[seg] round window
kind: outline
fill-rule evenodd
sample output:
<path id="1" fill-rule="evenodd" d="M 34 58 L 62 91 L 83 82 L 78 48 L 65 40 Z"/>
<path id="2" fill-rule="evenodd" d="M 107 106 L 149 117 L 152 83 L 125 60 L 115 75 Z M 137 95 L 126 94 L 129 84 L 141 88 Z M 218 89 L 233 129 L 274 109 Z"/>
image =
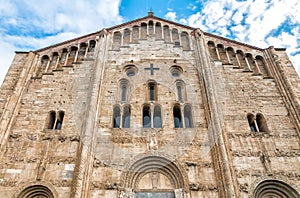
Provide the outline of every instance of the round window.
<path id="1" fill-rule="evenodd" d="M 134 76 L 136 73 L 137 72 L 133 69 L 128 69 L 126 72 L 127 76 L 130 77 Z"/>

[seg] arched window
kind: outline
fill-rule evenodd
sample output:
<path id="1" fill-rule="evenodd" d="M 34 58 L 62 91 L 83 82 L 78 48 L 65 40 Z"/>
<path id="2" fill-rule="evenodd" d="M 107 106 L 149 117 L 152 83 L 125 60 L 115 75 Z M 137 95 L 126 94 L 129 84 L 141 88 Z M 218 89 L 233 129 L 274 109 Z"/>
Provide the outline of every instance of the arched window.
<path id="1" fill-rule="evenodd" d="M 155 81 L 151 81 L 148 83 L 148 87 L 149 95 L 148 97 L 150 101 L 157 101 L 157 85 Z"/>
<path id="2" fill-rule="evenodd" d="M 113 50 L 119 50 L 119 49 L 121 45 L 121 38 L 122 36 L 120 32 L 114 32 L 113 37 Z"/>
<path id="3" fill-rule="evenodd" d="M 161 110 L 160 106 L 158 105 L 157 104 L 154 108 L 154 115 L 153 122 L 154 128 L 161 128 L 162 126 Z"/>
<path id="4" fill-rule="evenodd" d="M 121 101 L 126 101 L 127 85 L 126 87 L 126 85 L 122 85 L 121 90 L 122 90 L 121 93 L 122 91 L 121 96 Z"/>
<path id="5" fill-rule="evenodd" d="M 123 114 L 122 118 L 123 116 L 122 124 L 122 128 L 130 128 L 130 117 L 131 115 L 130 106 L 126 106 L 128 105 L 124 106 L 123 110 Z"/>
<path id="6" fill-rule="evenodd" d="M 239 67 L 239 64 L 238 64 L 234 50 L 232 47 L 230 47 L 226 48 L 226 49 L 230 63 L 234 66 L 237 67 Z"/>
<path id="7" fill-rule="evenodd" d="M 115 106 L 113 110 L 113 128 L 120 128 L 120 120 L 121 122 L 120 116 L 121 118 L 120 112 L 120 108 L 119 106 Z"/>
<path id="8" fill-rule="evenodd" d="M 162 40 L 162 30 L 161 23 L 157 22 L 155 28 L 155 35 L 156 39 L 160 40 L 161 38 Z"/>
<path id="9" fill-rule="evenodd" d="M 96 45 L 96 41 L 95 40 L 91 40 L 90 39 L 89 44 L 88 52 L 94 52 L 95 47 Z"/>
<path id="10" fill-rule="evenodd" d="M 151 118 L 150 107 L 149 105 L 145 105 L 143 108 L 143 128 L 151 128 Z"/>
<path id="11" fill-rule="evenodd" d="M 247 53 L 245 58 L 246 62 L 249 66 L 250 71 L 254 71 L 257 75 L 258 72 L 256 68 L 255 70 L 254 61 L 252 55 L 249 53 Z"/>
<path id="12" fill-rule="evenodd" d="M 47 128 L 49 129 L 53 129 L 54 127 L 54 126 L 56 119 L 56 112 L 54 111 L 50 111 L 48 117 L 48 124 Z"/>
<path id="13" fill-rule="evenodd" d="M 191 107 L 188 105 L 187 104 L 184 108 L 184 116 L 185 128 L 192 128 L 193 126 L 192 122 L 192 118 Z"/>
<path id="14" fill-rule="evenodd" d="M 59 53 L 55 52 L 52 54 L 52 57 L 49 68 L 48 67 L 48 72 L 50 72 L 55 69 L 56 64 L 58 60 L 59 55 L 57 54 Z"/>
<path id="15" fill-rule="evenodd" d="M 59 111 L 58 114 L 57 120 L 56 121 L 55 128 L 56 130 L 60 130 L 62 127 L 63 120 L 64 116 L 64 112 L 63 111 Z"/>
<path id="16" fill-rule="evenodd" d="M 128 80 L 126 79 L 121 79 L 120 82 L 120 88 L 121 96 L 120 94 L 121 98 L 120 96 L 122 102 L 123 102 L 127 101 L 128 85 Z"/>
<path id="17" fill-rule="evenodd" d="M 123 40 L 123 44 L 129 44 L 130 42 L 130 37 L 131 31 L 129 29 L 125 29 L 124 31 Z"/>
<path id="18" fill-rule="evenodd" d="M 176 86 L 177 91 L 178 101 L 182 102 L 183 101 L 182 94 L 182 87 L 179 85 Z"/>
<path id="19" fill-rule="evenodd" d="M 257 129 L 255 121 L 255 116 L 253 114 L 249 113 L 247 116 L 248 121 L 251 133 L 252 132 L 257 132 Z"/>
<path id="20" fill-rule="evenodd" d="M 87 44 L 86 43 L 82 43 L 81 42 L 79 51 L 78 56 L 78 60 L 82 60 L 85 56 L 86 51 L 87 47 Z"/>
<path id="21" fill-rule="evenodd" d="M 187 32 L 182 32 L 181 34 L 181 38 L 183 50 L 190 50 L 189 36 Z"/>
<path id="22" fill-rule="evenodd" d="M 256 120 L 259 132 L 269 132 L 266 121 L 264 117 L 261 113 L 258 113 L 256 116 Z"/>
<path id="23" fill-rule="evenodd" d="M 138 42 L 139 36 L 139 26 L 133 26 L 132 39 L 133 42 Z"/>
<path id="24" fill-rule="evenodd" d="M 240 67 L 241 67 L 246 71 L 250 70 L 249 69 L 245 60 L 244 54 L 243 51 L 239 50 L 237 50 L 236 55 L 237 58 L 240 63 Z"/>
<path id="25" fill-rule="evenodd" d="M 180 67 L 175 65 L 171 67 L 170 66 L 170 71 L 172 76 L 175 77 L 180 77 L 183 72 L 183 69 Z"/>
<path id="26" fill-rule="evenodd" d="M 218 44 L 217 47 L 217 51 L 219 54 L 220 61 L 223 63 L 228 63 L 228 62 L 225 50 L 223 45 L 222 44 Z"/>
<path id="27" fill-rule="evenodd" d="M 150 37 L 151 36 L 154 34 L 154 27 L 153 29 L 154 26 L 153 21 L 149 21 L 148 25 L 149 27 L 148 28 Z"/>
<path id="28" fill-rule="evenodd" d="M 180 106 L 178 105 L 174 105 L 173 110 L 174 126 L 176 128 L 182 128 L 182 124 L 181 113 Z"/>
<path id="29" fill-rule="evenodd" d="M 264 60 L 263 57 L 259 56 L 256 56 L 256 61 L 257 65 L 260 70 L 260 71 L 264 77 L 266 76 L 270 76 L 269 75 L 267 71 L 266 65 Z"/>
<path id="30" fill-rule="evenodd" d="M 141 39 L 147 39 L 147 24 L 146 23 L 142 23 L 141 26 Z"/>
<path id="31" fill-rule="evenodd" d="M 50 59 L 49 58 L 47 55 L 43 55 L 45 56 L 42 56 L 41 60 L 40 67 L 37 68 L 36 72 L 36 76 L 41 76 L 43 72 L 46 72 L 46 69 Z"/>
<path id="32" fill-rule="evenodd" d="M 207 45 L 208 43 L 208 46 L 209 52 L 212 60 L 218 60 L 218 55 L 217 57 L 216 49 L 215 45 L 213 41 L 208 41 Z"/>
<path id="33" fill-rule="evenodd" d="M 185 85 L 183 81 L 179 80 L 177 80 L 176 83 L 176 87 L 177 97 L 179 102 L 184 102 L 182 101 L 186 100 L 185 87 Z"/>
<path id="34" fill-rule="evenodd" d="M 172 38 L 175 46 L 180 46 L 179 34 L 177 29 L 172 29 Z"/>
<path id="35" fill-rule="evenodd" d="M 72 64 L 75 60 L 76 53 L 78 49 L 76 46 L 72 46 L 71 49 L 68 59 L 67 64 L 67 66 L 73 65 Z"/>
<path id="36" fill-rule="evenodd" d="M 59 66 L 58 66 L 61 70 L 61 66 L 64 66 L 65 62 L 66 62 L 68 51 L 65 47 L 62 51 L 60 62 Z"/>
<path id="37" fill-rule="evenodd" d="M 165 42 L 171 42 L 170 31 L 169 26 L 165 25 L 163 28 L 164 34 L 164 38 Z"/>

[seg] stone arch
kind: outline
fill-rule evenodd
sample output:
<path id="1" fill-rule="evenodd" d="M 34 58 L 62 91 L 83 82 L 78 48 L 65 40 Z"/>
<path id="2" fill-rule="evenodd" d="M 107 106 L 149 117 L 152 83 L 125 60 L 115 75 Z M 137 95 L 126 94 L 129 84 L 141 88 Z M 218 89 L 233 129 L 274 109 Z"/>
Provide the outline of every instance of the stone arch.
<path id="1" fill-rule="evenodd" d="M 166 25 L 163 27 L 164 37 L 164 41 L 169 43 L 170 41 L 171 43 L 170 30 L 170 29 L 168 25 Z"/>
<path id="2" fill-rule="evenodd" d="M 147 87 L 148 89 L 146 97 L 149 101 L 157 101 L 158 99 L 158 93 L 157 82 L 153 80 L 149 80 L 147 83 Z"/>
<path id="3" fill-rule="evenodd" d="M 131 111 L 130 105 L 124 105 L 123 109 L 122 120 L 122 128 L 130 128 Z"/>
<path id="4" fill-rule="evenodd" d="M 123 40 L 123 44 L 124 44 L 128 45 L 130 42 L 130 38 L 131 32 L 127 27 L 124 31 Z"/>
<path id="5" fill-rule="evenodd" d="M 58 196 L 58 194 L 55 189 L 52 185 L 46 182 L 29 182 L 29 184 L 27 183 L 24 185 L 18 188 L 18 191 L 17 189 L 12 197 L 13 198 L 33 198 L 37 197 L 42 198 L 57 198 Z"/>
<path id="6" fill-rule="evenodd" d="M 182 46 L 183 50 L 190 50 L 189 36 L 187 32 L 185 32 L 185 31 L 181 33 L 181 38 Z"/>
<path id="7" fill-rule="evenodd" d="M 142 114 L 143 118 L 142 116 L 143 121 L 142 119 L 143 124 L 143 128 L 151 128 L 151 109 L 149 104 L 144 104 L 142 110 L 143 110 Z"/>
<path id="8" fill-rule="evenodd" d="M 230 63 L 234 66 L 237 67 L 239 67 L 239 64 L 236 58 L 235 52 L 233 48 L 231 47 L 227 47 L 226 49 Z"/>
<path id="9" fill-rule="evenodd" d="M 178 29 L 174 28 L 172 30 L 172 39 L 174 43 L 175 46 L 180 46 L 180 42 L 179 37 Z"/>
<path id="10" fill-rule="evenodd" d="M 190 104 L 186 104 L 184 107 L 184 118 L 185 128 L 192 128 L 193 126 L 193 122 L 192 109 Z"/>
<path id="11" fill-rule="evenodd" d="M 121 110 L 119 105 L 115 105 L 113 108 L 113 128 L 120 128 L 121 126 Z"/>
<path id="12" fill-rule="evenodd" d="M 160 128 L 162 127 L 162 123 L 161 106 L 157 104 L 154 106 L 153 115 L 153 128 Z"/>
<path id="13" fill-rule="evenodd" d="M 211 57 L 211 59 L 215 61 L 216 60 L 218 60 L 218 57 L 216 51 L 215 43 L 212 41 L 208 41 L 207 45 L 208 45 L 209 52 Z"/>
<path id="14" fill-rule="evenodd" d="M 262 181 L 255 187 L 252 198 L 267 198 L 271 197 L 282 198 L 299 198 L 300 196 L 298 192 L 296 190 L 286 183 L 285 182 L 273 179 L 270 179 Z"/>
<path id="15" fill-rule="evenodd" d="M 226 63 L 228 62 L 225 49 L 223 44 L 217 44 L 217 49 L 216 47 L 217 51 L 218 55 L 219 53 L 219 58 L 222 63 Z"/>
<path id="16" fill-rule="evenodd" d="M 246 71 L 250 70 L 249 69 L 246 62 L 244 54 L 244 52 L 240 50 L 237 50 L 236 55 L 236 57 L 240 63 L 240 67 L 244 69 Z"/>
<path id="17" fill-rule="evenodd" d="M 189 188 L 188 178 L 186 173 L 183 167 L 179 163 L 179 162 L 164 154 L 160 153 L 153 154 L 151 153 L 145 153 L 137 156 L 128 163 L 125 168 L 126 171 L 121 175 L 121 185 L 123 188 L 132 189 L 134 192 L 138 187 L 139 183 L 141 179 L 144 175 L 149 173 L 156 172 L 161 174 L 165 176 L 170 181 L 173 190 L 180 189 L 186 194 L 188 194 Z"/>
<path id="18" fill-rule="evenodd" d="M 260 133 L 261 132 L 269 132 L 269 131 L 266 120 L 263 114 L 259 113 L 257 113 L 256 116 L 256 122 Z"/>
<path id="19" fill-rule="evenodd" d="M 72 64 L 75 60 L 76 55 L 78 48 L 79 47 L 73 46 L 72 46 L 70 50 L 69 56 L 67 62 L 66 66 L 67 64 L 67 66 L 71 66 Z"/>
<path id="20" fill-rule="evenodd" d="M 156 39 L 159 39 L 157 40 L 162 39 L 162 28 L 161 23 L 157 22 L 155 26 L 155 35 Z"/>
<path id="21" fill-rule="evenodd" d="M 139 26 L 135 25 L 134 27 L 133 25 L 132 32 L 132 42 L 138 42 L 139 38 Z"/>
<path id="22" fill-rule="evenodd" d="M 184 81 L 180 80 L 176 80 L 175 83 L 177 96 L 177 100 L 180 102 L 182 102 L 186 101 L 186 87 Z"/>
<path id="23" fill-rule="evenodd" d="M 258 56 L 255 57 L 256 62 L 259 69 L 262 75 L 265 77 L 269 76 L 269 73 L 267 69 L 265 61 L 263 57 L 258 55 Z"/>
<path id="24" fill-rule="evenodd" d="M 175 104 L 173 107 L 173 116 L 174 124 L 174 128 L 183 128 L 182 120 L 181 109 L 180 104 Z"/>
<path id="25" fill-rule="evenodd" d="M 256 68 L 255 69 L 255 64 L 252 54 L 248 53 L 246 53 L 245 58 L 247 65 L 248 63 L 248 69 L 249 67 L 250 71 L 254 71 L 255 74 L 258 74 L 258 72 Z"/>
<path id="26" fill-rule="evenodd" d="M 58 52 L 53 52 L 52 54 L 51 61 L 49 66 L 48 71 L 51 72 L 55 69 L 56 64 L 59 59 L 59 55 Z"/>
<path id="27" fill-rule="evenodd" d="M 146 23 L 142 23 L 141 26 L 141 39 L 147 39 L 147 24 Z"/>
<path id="28" fill-rule="evenodd" d="M 154 33 L 154 24 L 152 20 L 151 19 L 148 23 L 148 28 L 149 34 L 151 37 Z"/>
<path id="29" fill-rule="evenodd" d="M 120 95 L 119 99 L 120 97 L 120 101 L 125 102 L 128 100 L 129 81 L 126 79 L 121 79 L 119 82 Z"/>
<path id="30" fill-rule="evenodd" d="M 62 69 L 62 65 L 63 67 L 65 65 L 68 54 L 68 49 L 64 48 L 63 48 L 61 52 L 61 57 L 60 62 L 57 69 Z"/>
<path id="31" fill-rule="evenodd" d="M 247 116 L 247 118 L 251 133 L 252 132 L 257 132 L 256 122 L 255 121 L 255 117 L 252 113 L 248 113 Z"/>
<path id="32" fill-rule="evenodd" d="M 80 47 L 78 55 L 78 60 L 82 61 L 85 57 L 86 52 L 87 48 L 87 44 L 85 42 L 81 42 L 83 43 L 80 43 Z"/>
<path id="33" fill-rule="evenodd" d="M 121 32 L 117 31 L 118 32 L 114 32 L 113 37 L 113 48 L 112 46 L 113 50 L 119 50 L 121 45 L 121 39 L 122 35 Z"/>
<path id="34" fill-rule="evenodd" d="M 96 41 L 95 40 L 91 40 L 90 39 L 89 44 L 88 52 L 94 52 L 95 47 L 96 45 Z"/>

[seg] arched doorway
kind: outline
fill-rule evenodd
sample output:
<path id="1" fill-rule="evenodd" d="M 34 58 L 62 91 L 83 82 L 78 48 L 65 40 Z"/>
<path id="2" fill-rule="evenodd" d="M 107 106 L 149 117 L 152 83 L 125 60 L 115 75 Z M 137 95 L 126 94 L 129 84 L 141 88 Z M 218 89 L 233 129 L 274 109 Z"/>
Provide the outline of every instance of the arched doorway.
<path id="1" fill-rule="evenodd" d="M 145 154 L 139 156 L 135 159 L 133 163 L 129 164 L 126 170 L 122 176 L 122 185 L 123 189 L 119 193 L 119 197 L 122 197 L 122 195 L 130 197 L 141 198 L 179 198 L 186 197 L 187 194 L 189 194 L 188 180 L 185 172 L 176 160 L 171 160 L 164 156 L 155 155 L 151 154 Z"/>
<path id="2" fill-rule="evenodd" d="M 34 185 L 30 186 L 21 191 L 17 196 L 17 198 L 54 198 L 54 194 L 52 192 L 48 187 L 41 185 Z"/>
<path id="3" fill-rule="evenodd" d="M 253 197 L 256 198 L 299 198 L 300 196 L 298 192 L 290 186 L 287 184 L 281 181 L 275 180 L 264 180 L 258 184 L 254 191 L 254 193 Z"/>

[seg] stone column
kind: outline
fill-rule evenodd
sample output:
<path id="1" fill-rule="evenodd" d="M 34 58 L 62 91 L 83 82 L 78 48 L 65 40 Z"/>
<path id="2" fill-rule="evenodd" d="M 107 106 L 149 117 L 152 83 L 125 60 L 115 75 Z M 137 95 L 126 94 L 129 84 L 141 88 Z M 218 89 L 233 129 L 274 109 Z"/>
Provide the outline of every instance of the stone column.
<path id="1" fill-rule="evenodd" d="M 209 128 L 208 132 L 212 155 L 211 155 L 214 161 L 217 180 L 218 185 L 219 189 L 219 194 L 221 197 L 228 198 L 240 197 L 239 195 L 239 191 L 234 173 L 232 171 L 232 163 L 228 155 L 229 151 L 226 149 L 229 149 L 225 146 L 229 144 L 226 141 L 224 127 L 224 119 L 222 116 L 224 113 L 222 107 L 224 106 L 219 102 L 221 98 L 220 94 L 217 90 L 221 88 L 218 85 L 219 78 L 217 81 L 215 71 L 212 64 L 209 60 L 209 53 L 206 47 L 204 38 L 200 37 L 199 34 L 196 34 L 195 39 L 196 39 L 195 43 L 196 65 L 199 72 L 199 79 L 201 79 L 200 83 L 205 84 L 206 93 L 207 95 L 205 96 L 207 104 L 206 109 L 206 115 L 209 122 Z"/>

